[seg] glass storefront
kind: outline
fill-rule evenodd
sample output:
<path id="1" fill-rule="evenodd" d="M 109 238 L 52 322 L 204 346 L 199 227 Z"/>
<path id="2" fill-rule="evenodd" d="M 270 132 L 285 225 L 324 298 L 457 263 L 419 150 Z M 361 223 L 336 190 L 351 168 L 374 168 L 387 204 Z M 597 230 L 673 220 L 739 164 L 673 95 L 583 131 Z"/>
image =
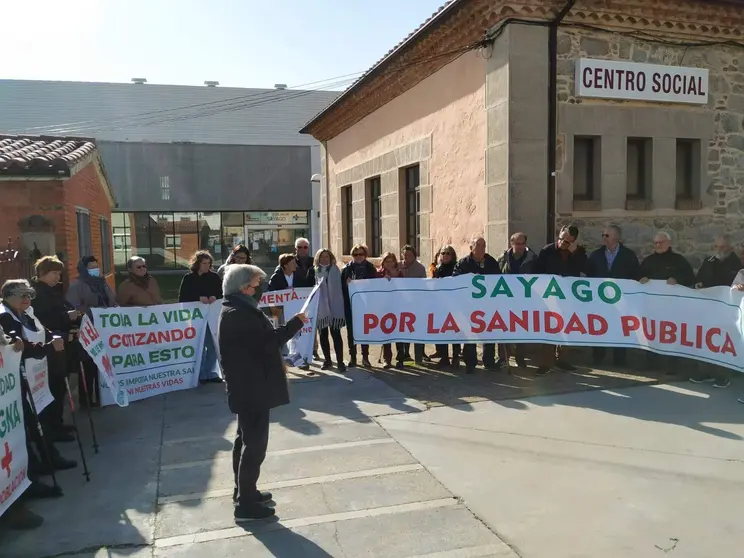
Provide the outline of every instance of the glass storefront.
<path id="1" fill-rule="evenodd" d="M 151 271 L 179 271 L 187 269 L 189 259 L 196 250 L 209 250 L 213 255 L 216 267 L 222 264 L 236 244 L 246 244 L 251 251 L 254 263 L 269 272 L 275 268 L 280 254 L 293 251 L 296 238 L 309 237 L 309 211 L 248 212 L 220 212 L 112 213 L 112 230 L 115 266 L 118 271 L 125 270 L 127 260 L 134 254 L 145 258 Z"/>

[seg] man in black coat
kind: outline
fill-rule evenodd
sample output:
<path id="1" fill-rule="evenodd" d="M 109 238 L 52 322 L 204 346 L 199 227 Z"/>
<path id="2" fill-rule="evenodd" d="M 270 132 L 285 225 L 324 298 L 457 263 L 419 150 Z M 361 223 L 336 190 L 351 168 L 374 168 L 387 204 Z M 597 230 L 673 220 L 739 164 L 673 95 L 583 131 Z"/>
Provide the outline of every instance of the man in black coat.
<path id="1" fill-rule="evenodd" d="M 654 238 L 654 253 L 648 256 L 641 262 L 639 274 L 641 284 L 645 284 L 652 280 L 664 280 L 670 285 L 681 285 L 692 288 L 695 282 L 695 274 L 690 264 L 683 255 L 673 251 L 671 237 L 666 231 L 658 231 Z M 675 359 L 666 357 L 647 350 L 646 355 L 647 368 L 663 368 L 669 376 L 675 374 Z"/>
<path id="2" fill-rule="evenodd" d="M 742 261 L 734 252 L 731 245 L 730 237 L 727 235 L 719 236 L 715 241 L 714 250 L 714 254 L 704 260 L 697 274 L 695 288 L 708 288 L 718 286 L 725 286 L 729 287 L 733 282 L 737 274 L 742 268 Z"/>
<path id="3" fill-rule="evenodd" d="M 486 253 L 486 240 L 479 236 L 474 238 L 470 245 L 471 251 L 469 255 L 463 258 L 456 264 L 452 276 L 471 274 L 482 275 L 497 274 L 501 273 L 497 260 Z M 496 362 L 496 345 L 492 343 L 483 344 L 483 362 L 485 369 L 497 370 L 501 364 Z M 466 343 L 463 350 L 463 356 L 466 366 L 466 372 L 470 374 L 474 373 L 477 362 L 476 344 Z"/>
<path id="4" fill-rule="evenodd" d="M 565 277 L 576 277 L 588 275 L 589 267 L 585 249 L 576 243 L 580 230 L 572 225 L 563 227 L 560 231 L 557 241 L 546 246 L 540 251 L 533 267 L 533 274 L 555 275 Z M 550 372 L 553 367 L 569 372 L 576 371 L 576 367 L 566 361 L 566 346 L 544 345 L 541 348 L 537 375 L 544 375 Z"/>
<path id="5" fill-rule="evenodd" d="M 268 518 L 275 515 L 275 510 L 265 504 L 271 500 L 272 494 L 257 490 L 257 483 L 268 445 L 270 409 L 290 403 L 285 367 L 280 348 L 298 332 L 308 320 L 302 313 L 297 315 L 276 330 L 258 306 L 265 274 L 258 266 L 235 264 L 226 269 L 223 284 L 224 300 L 219 319 L 218 336 L 221 364 L 226 384 L 229 409 L 238 416 L 238 428 L 233 449 L 233 468 L 235 476 L 234 500 L 235 504 L 234 518 L 237 522 Z"/>
<path id="6" fill-rule="evenodd" d="M 610 225 L 604 229 L 602 236 L 603 246 L 591 253 L 589 257 L 590 277 L 635 280 L 639 280 L 639 261 L 635 252 L 623 245 L 620 241 L 622 232 L 618 225 Z M 613 348 L 613 360 L 615 365 L 620 366 L 625 365 L 627 356 L 626 350 L 622 348 Z M 593 361 L 595 366 L 601 365 L 606 353 L 605 347 L 593 347 Z"/>
<path id="7" fill-rule="evenodd" d="M 510 248 L 504 252 L 498 260 L 499 267 L 502 274 L 531 274 L 534 265 L 538 255 L 527 246 L 527 235 L 521 232 L 518 232 L 511 235 L 510 240 Z M 499 362 L 504 362 L 508 367 L 511 349 L 510 344 L 503 343 L 499 345 Z M 517 365 L 522 368 L 526 367 L 524 352 L 526 346 L 523 344 L 516 344 L 515 357 Z"/>

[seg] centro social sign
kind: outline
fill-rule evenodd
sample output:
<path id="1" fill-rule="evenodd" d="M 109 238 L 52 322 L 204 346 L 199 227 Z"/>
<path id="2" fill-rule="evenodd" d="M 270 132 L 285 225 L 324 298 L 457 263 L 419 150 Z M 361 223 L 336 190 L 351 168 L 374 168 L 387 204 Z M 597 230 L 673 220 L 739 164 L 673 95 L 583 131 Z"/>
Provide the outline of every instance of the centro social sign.
<path id="1" fill-rule="evenodd" d="M 708 104 L 708 69 L 657 65 L 593 59 L 579 59 L 576 65 L 576 95 L 580 97 L 647 101 L 656 102 L 698 104 Z"/>

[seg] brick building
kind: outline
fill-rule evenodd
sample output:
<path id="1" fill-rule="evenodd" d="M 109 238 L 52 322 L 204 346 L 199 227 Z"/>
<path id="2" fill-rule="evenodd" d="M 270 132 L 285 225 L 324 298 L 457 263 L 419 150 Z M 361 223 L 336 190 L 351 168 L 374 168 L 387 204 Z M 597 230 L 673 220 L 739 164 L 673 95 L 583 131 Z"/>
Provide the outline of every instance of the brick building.
<path id="1" fill-rule="evenodd" d="M 674 245 L 697 266 L 719 233 L 729 232 L 740 246 L 743 241 L 744 181 L 744 2 L 737 0 L 451 0 L 301 130 L 321 140 L 323 157 L 321 195 L 323 243 L 346 255 L 354 242 L 365 241 L 376 255 L 411 241 L 419 244 L 422 260 L 428 261 L 438 246 L 448 241 L 464 252 L 472 235 L 483 232 L 493 255 L 506 248 L 510 232 L 525 231 L 536 248 L 553 239 L 557 226 L 571 221 L 582 227 L 580 241 L 592 248 L 599 243 L 602 228 L 611 222 L 622 225 L 626 244 L 644 254 L 650 253 L 653 232 L 662 228 L 672 233 Z"/>
<path id="2" fill-rule="evenodd" d="M 66 280 L 77 278 L 77 263 L 82 255 L 92 254 L 97 257 L 109 283 L 113 287 L 113 256 L 111 240 L 111 211 L 115 204 L 96 145 L 92 141 L 66 138 L 14 136 L 0 135 L 0 239 L 19 239 L 21 251 L 29 255 L 36 249 L 43 255 L 56 254 L 66 263 Z"/>

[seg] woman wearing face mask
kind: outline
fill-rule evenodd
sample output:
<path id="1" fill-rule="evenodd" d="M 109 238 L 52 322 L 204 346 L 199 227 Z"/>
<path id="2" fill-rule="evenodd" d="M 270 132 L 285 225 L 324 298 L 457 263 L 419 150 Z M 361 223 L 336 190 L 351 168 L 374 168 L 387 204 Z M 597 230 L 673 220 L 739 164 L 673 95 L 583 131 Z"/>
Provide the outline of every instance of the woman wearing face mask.
<path id="1" fill-rule="evenodd" d="M 457 260 L 457 256 L 454 247 L 450 245 L 445 245 L 440 249 L 439 254 L 440 261 L 433 273 L 433 278 L 443 278 L 452 276 Z M 442 358 L 436 366 L 443 367 L 447 367 L 451 365 L 454 368 L 459 368 L 461 347 L 459 344 L 452 344 L 452 362 L 449 357 L 448 345 L 436 345 L 436 356 Z"/>
<path id="2" fill-rule="evenodd" d="M 346 369 L 343 359 L 343 342 L 340 330 L 345 324 L 344 302 L 341 273 L 336 264 L 336 258 L 330 250 L 322 249 L 316 253 L 314 260 L 315 278 L 317 284 L 323 280 L 319 291 L 318 308 L 316 320 L 316 328 L 319 332 L 320 343 L 324 358 L 322 369 L 327 370 L 332 367 L 332 363 L 330 350 L 329 333 L 332 338 L 339 372 L 343 373 Z"/>
<path id="3" fill-rule="evenodd" d="M 381 265 L 377 270 L 377 277 L 386 279 L 389 281 L 395 278 L 403 278 L 403 273 L 399 267 L 398 260 L 394 253 L 390 252 L 386 252 L 382 257 L 381 261 Z M 383 345 L 383 357 L 385 364 L 383 369 L 388 369 L 392 368 L 392 345 L 388 343 Z M 398 361 L 396 365 L 400 370 L 404 365 L 403 361 Z"/>
<path id="4" fill-rule="evenodd" d="M 67 301 L 82 315 L 87 314 L 91 308 L 107 308 L 117 306 L 115 294 L 101 275 L 97 259 L 93 256 L 84 256 L 77 265 L 79 275 L 78 279 L 71 284 L 66 295 Z M 78 387 L 80 406 L 85 407 L 90 403 L 97 407 L 100 403 L 100 387 L 98 381 L 98 369 L 94 362 L 82 346 L 78 345 L 78 351 L 85 373 L 85 383 L 89 390 L 87 394 L 82 381 L 78 381 Z"/>
<path id="5" fill-rule="evenodd" d="M 357 366 L 356 344 L 354 344 L 353 329 L 352 312 L 348 288 L 349 283 L 354 280 L 371 279 L 376 277 L 376 270 L 373 264 L 367 260 L 368 251 L 365 245 L 357 244 L 352 248 L 351 252 L 352 260 L 346 264 L 341 273 L 347 335 L 350 355 L 349 367 L 353 368 Z M 371 364 L 369 360 L 369 345 L 361 345 L 362 357 L 362 364 L 364 367 L 371 368 Z"/>
<path id="6" fill-rule="evenodd" d="M 127 266 L 129 276 L 119 286 L 117 298 L 118 304 L 123 307 L 144 307 L 162 304 L 163 300 L 156 279 L 148 273 L 146 261 L 142 257 L 134 256 L 129 259 Z"/>

